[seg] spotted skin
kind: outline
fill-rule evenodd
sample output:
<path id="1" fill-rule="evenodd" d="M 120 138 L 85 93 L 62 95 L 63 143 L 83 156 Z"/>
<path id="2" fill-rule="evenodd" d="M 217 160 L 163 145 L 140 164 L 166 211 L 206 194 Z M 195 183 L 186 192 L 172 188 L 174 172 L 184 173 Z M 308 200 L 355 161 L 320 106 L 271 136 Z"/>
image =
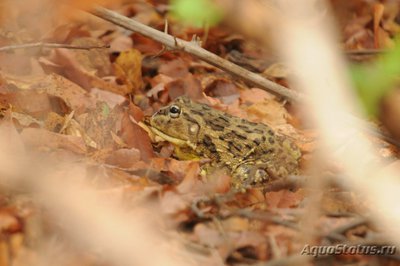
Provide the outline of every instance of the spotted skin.
<path id="1" fill-rule="evenodd" d="M 269 125 L 251 122 L 212 108 L 204 104 L 196 103 L 185 97 L 179 97 L 167 106 L 160 109 L 149 119 L 149 126 L 157 132 L 169 137 L 176 146 L 183 145 L 192 153 L 197 156 L 210 158 L 214 166 L 227 168 L 232 176 L 232 184 L 234 188 L 240 189 L 253 186 L 274 179 L 297 173 L 299 166 L 298 161 L 301 155 L 297 146 L 286 137 L 276 134 Z M 179 111 L 178 115 L 171 113 L 171 106 L 177 107 Z"/>

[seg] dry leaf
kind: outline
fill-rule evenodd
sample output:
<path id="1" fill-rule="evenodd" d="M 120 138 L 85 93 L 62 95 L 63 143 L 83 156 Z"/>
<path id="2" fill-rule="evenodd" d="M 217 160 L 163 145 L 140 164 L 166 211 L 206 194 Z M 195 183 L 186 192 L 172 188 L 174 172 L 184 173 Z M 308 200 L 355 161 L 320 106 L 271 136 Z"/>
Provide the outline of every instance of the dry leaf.
<path id="1" fill-rule="evenodd" d="M 265 199 L 269 207 L 274 208 L 290 208 L 297 207 L 304 198 L 305 197 L 304 192 L 301 188 L 295 192 L 292 192 L 287 190 L 283 190 L 275 192 L 270 192 L 266 193 L 265 198 L 267 199 Z"/>
<path id="2" fill-rule="evenodd" d="M 172 78 L 183 78 L 187 76 L 190 73 L 188 68 L 189 68 L 188 64 L 180 58 L 174 60 L 165 62 L 166 63 L 161 64 L 160 69 L 159 67 L 158 73 L 161 74 L 168 76 Z"/>
<path id="3" fill-rule="evenodd" d="M 77 50 L 71 50 L 74 55 L 78 63 L 89 72 L 101 77 L 105 76 L 110 74 L 111 66 L 108 54 L 108 49 L 99 49 Z M 104 46 L 104 43 L 99 40 L 95 38 L 89 37 L 83 37 L 74 39 L 70 44 L 83 47 L 94 46 Z"/>
<path id="4" fill-rule="evenodd" d="M 121 131 L 119 135 L 126 144 L 131 148 L 135 148 L 139 150 L 141 155 L 141 159 L 145 161 L 149 161 L 154 155 L 153 149 L 151 144 L 150 139 L 146 131 L 145 131 L 139 126 L 131 121 L 128 114 L 126 113 L 122 116 L 121 125 Z"/>
<path id="5" fill-rule="evenodd" d="M 64 149 L 79 154 L 86 154 L 86 147 L 83 139 L 78 137 L 54 133 L 43 129 L 27 128 L 22 131 L 21 136 L 24 143 L 27 147 L 34 148 Z"/>
<path id="6" fill-rule="evenodd" d="M 201 87 L 201 83 L 191 74 L 187 74 L 184 78 L 177 79 L 167 84 L 166 87 L 168 91 L 169 97 L 170 99 L 174 99 L 182 95 L 185 95 L 193 99 L 202 99 L 203 97 L 203 92 Z"/>
<path id="7" fill-rule="evenodd" d="M 263 102 L 266 100 L 270 100 L 275 99 L 275 96 L 270 93 L 260 89 L 256 88 L 252 88 L 250 89 L 241 91 L 240 94 L 240 98 L 243 103 L 247 105 L 249 104 L 253 104 Z"/>
<path id="8" fill-rule="evenodd" d="M 114 64 L 116 76 L 120 79 L 122 83 L 127 85 L 131 90 L 127 93 L 134 92 L 138 92 L 143 86 L 141 67 L 141 63 L 142 59 L 141 54 L 138 50 L 134 49 L 130 49 L 130 50 L 119 53 L 121 54 L 117 58 Z"/>
<path id="9" fill-rule="evenodd" d="M 133 166 L 136 161 L 140 160 L 140 151 L 137 149 L 132 148 L 130 149 L 120 149 L 112 152 L 106 159 L 106 163 L 123 168 L 129 168 Z"/>
<path id="10" fill-rule="evenodd" d="M 55 49 L 55 63 L 63 67 L 63 70 L 67 78 L 76 83 L 86 90 L 89 90 L 96 87 L 100 89 L 113 92 L 119 94 L 124 95 L 131 92 L 131 88 L 125 85 L 119 85 L 115 83 L 109 82 L 97 76 L 93 73 L 85 69 L 76 59 L 69 49 Z"/>
<path id="11" fill-rule="evenodd" d="M 45 78 L 41 81 L 31 86 L 34 88 L 41 89 L 50 95 L 58 97 L 62 99 L 70 109 L 75 111 L 76 114 L 79 114 L 85 111 L 86 109 L 95 107 L 95 99 L 88 94 L 87 92 L 77 85 L 69 80 L 61 76 L 54 74 L 50 74 Z"/>
<path id="12" fill-rule="evenodd" d="M 262 74 L 268 78 L 277 78 L 281 79 L 288 78 L 288 77 L 291 73 L 290 69 L 284 64 L 282 63 L 275 63 L 268 67 Z"/>
<path id="13" fill-rule="evenodd" d="M 250 120 L 257 122 L 262 122 L 272 126 L 286 124 L 288 119 L 290 115 L 281 103 L 273 100 L 264 100 L 266 101 L 256 103 L 246 108 L 246 111 Z"/>

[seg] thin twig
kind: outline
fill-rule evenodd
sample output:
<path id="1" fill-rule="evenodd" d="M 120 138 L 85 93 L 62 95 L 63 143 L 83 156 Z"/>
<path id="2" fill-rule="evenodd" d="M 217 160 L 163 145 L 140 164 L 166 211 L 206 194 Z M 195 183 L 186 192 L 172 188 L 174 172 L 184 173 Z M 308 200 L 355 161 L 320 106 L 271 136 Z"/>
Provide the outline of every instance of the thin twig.
<path id="1" fill-rule="evenodd" d="M 0 47 L 0 52 L 6 52 L 20 49 L 37 48 L 49 48 L 51 49 L 58 48 L 75 49 L 80 50 L 101 49 L 109 48 L 111 46 L 107 45 L 86 45 L 88 46 L 80 45 L 62 44 L 54 43 L 50 43 L 36 42 L 38 43 L 19 44 Z"/>
<path id="2" fill-rule="evenodd" d="M 161 43 L 170 49 L 177 49 L 182 50 L 201 59 L 231 74 L 239 77 L 245 81 L 254 85 L 262 89 L 287 98 L 288 100 L 295 101 L 302 101 L 305 97 L 304 95 L 273 82 L 255 73 L 251 72 L 216 55 L 198 46 L 191 42 L 185 41 L 147 26 L 118 13 L 101 7 L 96 7 L 90 12 L 94 15 L 127 29 L 131 30 Z"/>

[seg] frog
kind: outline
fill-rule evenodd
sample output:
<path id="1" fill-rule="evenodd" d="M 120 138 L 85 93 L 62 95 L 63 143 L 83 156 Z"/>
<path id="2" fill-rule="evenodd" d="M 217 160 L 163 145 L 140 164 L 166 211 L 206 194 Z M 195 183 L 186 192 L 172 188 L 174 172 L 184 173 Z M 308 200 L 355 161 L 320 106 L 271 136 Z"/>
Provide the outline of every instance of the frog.
<path id="1" fill-rule="evenodd" d="M 185 96 L 180 96 L 166 106 L 161 108 L 148 118 L 146 124 L 153 133 L 160 138 L 173 144 L 175 157 L 182 159 L 204 158 L 209 159 L 206 169 L 225 169 L 231 176 L 231 187 L 236 190 L 245 190 L 281 178 L 299 173 L 299 161 L 301 154 L 299 147 L 288 137 L 278 133 L 269 126 L 263 123 L 256 123 L 229 114 L 223 111 L 215 109 L 206 104 L 196 102 Z"/>

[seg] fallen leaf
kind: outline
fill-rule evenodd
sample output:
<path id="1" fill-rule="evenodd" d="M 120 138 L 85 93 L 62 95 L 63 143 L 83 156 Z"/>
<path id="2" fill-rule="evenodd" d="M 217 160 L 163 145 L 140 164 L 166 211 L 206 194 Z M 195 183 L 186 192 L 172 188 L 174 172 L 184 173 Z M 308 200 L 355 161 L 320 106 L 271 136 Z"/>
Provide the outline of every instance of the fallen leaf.
<path id="1" fill-rule="evenodd" d="M 214 229 L 209 227 L 202 223 L 198 223 L 194 228 L 194 235 L 196 236 L 199 243 L 210 247 L 217 247 L 223 244 L 227 240 L 223 237 L 222 233 Z"/>
<path id="2" fill-rule="evenodd" d="M 77 61 L 71 51 L 67 49 L 55 49 L 55 63 L 61 66 L 63 70 L 66 77 L 79 85 L 83 88 L 89 91 L 91 89 L 96 87 L 100 89 L 113 92 L 122 95 L 124 95 L 131 92 L 131 88 L 125 85 L 119 85 L 105 80 L 97 76 L 93 73 L 87 70 L 82 66 Z"/>
<path id="3" fill-rule="evenodd" d="M 391 90 L 385 95 L 381 101 L 379 112 L 379 117 L 383 124 L 396 139 L 400 139 L 400 123 L 398 123 L 400 115 L 400 108 L 399 104 L 400 98 L 400 88 L 395 89 Z"/>
<path id="4" fill-rule="evenodd" d="M 149 38 L 143 36 L 143 35 L 136 33 L 134 33 L 130 36 L 133 40 L 134 48 L 138 50 L 143 54 L 147 54 L 154 55 L 158 54 L 162 49 L 162 45 L 158 42 Z"/>
<path id="5" fill-rule="evenodd" d="M 12 155 L 17 155 L 22 157 L 25 152 L 25 147 L 20 135 L 11 121 L 11 113 L 8 111 L 5 116 L 0 122 L 0 140 L 2 140 L 1 144 L 3 145 L 1 150 L 5 153 L 3 154 Z"/>
<path id="6" fill-rule="evenodd" d="M 266 193 L 265 198 L 266 203 L 267 203 L 270 208 L 290 208 L 297 207 L 304 198 L 305 197 L 304 190 L 300 189 L 295 192 L 292 192 L 287 190 L 283 190 L 275 192 L 270 192 Z"/>
<path id="7" fill-rule="evenodd" d="M 159 67 L 158 73 L 161 74 L 168 76 L 172 78 L 183 78 L 187 76 L 190 73 L 188 68 L 189 68 L 188 64 L 183 61 L 183 60 L 179 58 L 174 60 L 165 62 L 166 63 L 161 64 L 160 69 Z"/>
<path id="8" fill-rule="evenodd" d="M 202 80 L 202 84 L 204 88 L 204 93 L 205 93 L 209 96 L 214 97 L 219 99 L 225 104 L 230 104 L 239 98 L 239 91 L 237 87 L 233 82 L 229 80 L 224 78 L 211 77 L 209 78 L 208 78 L 206 83 L 203 78 Z"/>
<path id="9" fill-rule="evenodd" d="M 202 90 L 200 81 L 195 78 L 192 74 L 188 74 L 183 78 L 177 79 L 167 84 L 166 87 L 168 91 L 169 97 L 170 99 L 174 99 L 182 95 L 186 95 L 192 99 L 199 99 L 203 98 L 203 92 Z"/>
<path id="10" fill-rule="evenodd" d="M 166 191 L 163 195 L 161 201 L 160 200 L 161 208 L 165 214 L 170 215 L 175 215 L 180 212 L 187 210 L 189 203 L 180 195 L 175 192 L 171 191 Z"/>
<path id="11" fill-rule="evenodd" d="M 90 95 L 91 95 L 98 101 L 105 102 L 111 108 L 113 108 L 118 105 L 123 103 L 126 99 L 122 96 L 118 94 L 114 93 L 110 91 L 101 90 L 96 88 L 94 88 L 90 91 Z"/>
<path id="12" fill-rule="evenodd" d="M 110 132 L 117 133 L 120 129 L 121 120 L 125 112 L 119 105 L 110 110 L 109 106 L 103 102 L 97 102 L 95 109 L 91 109 L 88 113 L 78 116 L 76 119 L 82 128 L 81 134 L 88 135 L 97 145 L 95 146 L 99 149 L 100 148 L 111 148 L 115 146 L 114 140 Z"/>
<path id="13" fill-rule="evenodd" d="M 6 106 L 10 105 L 14 111 L 21 113 L 25 113 L 30 115 L 36 118 L 41 118 L 45 117 L 47 113 L 53 110 L 53 108 L 50 97 L 46 93 L 33 90 L 27 91 L 20 91 L 5 93 L 0 93 L 0 101 L 2 105 Z"/>
<path id="14" fill-rule="evenodd" d="M 117 36 L 113 39 L 112 40 L 110 44 L 110 51 L 113 52 L 120 52 L 128 50 L 132 48 L 133 43 L 132 39 L 125 35 L 120 35 L 118 36 Z"/>
<path id="15" fill-rule="evenodd" d="M 150 139 L 146 131 L 143 130 L 140 126 L 136 124 L 131 121 L 128 114 L 124 112 L 121 122 L 121 127 L 119 135 L 124 142 L 131 148 L 135 148 L 139 150 L 141 155 L 141 159 L 145 161 L 149 161 L 154 155 L 153 149 L 151 144 Z"/>
<path id="16" fill-rule="evenodd" d="M 108 49 L 102 48 L 97 49 L 79 49 L 71 50 L 71 52 L 74 56 L 78 63 L 89 72 L 93 73 L 98 76 L 102 77 L 110 74 L 111 66 L 108 54 Z M 70 44 L 83 47 L 92 46 L 104 46 L 104 43 L 98 39 L 91 37 L 81 37 L 79 38 L 75 38 Z"/>
<path id="17" fill-rule="evenodd" d="M 20 126 L 27 127 L 41 127 L 43 126 L 43 122 L 39 120 L 38 120 L 31 116 L 26 114 L 14 112 L 12 112 L 11 115 L 12 118 L 14 123 L 18 123 Z"/>
<path id="18" fill-rule="evenodd" d="M 27 147 L 32 148 L 64 149 L 79 154 L 86 154 L 86 147 L 83 139 L 79 137 L 60 134 L 54 133 L 43 129 L 31 128 L 26 128 L 21 132 L 21 136 L 22 140 Z"/>
<path id="19" fill-rule="evenodd" d="M 253 88 L 246 90 L 242 90 L 240 93 L 240 98 L 243 104 L 248 105 L 263 102 L 266 100 L 271 100 L 276 98 L 274 95 L 258 88 Z"/>
<path id="20" fill-rule="evenodd" d="M 250 228 L 250 224 L 248 219 L 247 218 L 237 217 L 234 216 L 224 220 L 223 222 L 222 220 L 222 225 L 226 231 L 235 231 L 239 232 L 248 231 Z"/>
<path id="21" fill-rule="evenodd" d="M 264 76 L 270 79 L 273 78 L 277 78 L 281 79 L 288 78 L 288 77 L 291 73 L 290 69 L 285 64 L 281 63 L 275 63 L 268 67 L 263 73 Z"/>
<path id="22" fill-rule="evenodd" d="M 360 213 L 365 210 L 365 201 L 358 197 L 353 192 L 341 191 L 331 191 L 324 193 L 322 198 L 321 205 L 322 210 L 328 213 L 342 214 L 351 213 Z"/>
<path id="23" fill-rule="evenodd" d="M 115 69 L 115 73 L 118 78 L 122 83 L 127 85 L 130 91 L 128 93 L 132 92 L 136 92 L 140 90 L 143 86 L 141 67 L 142 58 L 141 54 L 138 50 L 134 49 L 129 49 L 131 50 L 121 52 L 117 58 L 114 64 Z"/>
<path id="24" fill-rule="evenodd" d="M 12 210 L 0 209 L 0 232 L 3 234 L 10 234 L 18 232 L 22 230 L 22 225 L 18 219 L 11 211 Z"/>
<path id="25" fill-rule="evenodd" d="M 257 122 L 262 122 L 272 126 L 286 124 L 288 119 L 289 119 L 290 115 L 287 111 L 282 104 L 274 100 L 267 100 L 253 104 L 246 108 L 246 111 L 248 115 L 249 120 Z"/>
<path id="26" fill-rule="evenodd" d="M 32 85 L 32 88 L 40 89 L 44 91 L 50 95 L 58 97 L 62 99 L 70 109 L 75 111 L 76 115 L 84 112 L 88 109 L 95 107 L 95 99 L 88 94 L 87 92 L 77 85 L 69 80 L 63 77 L 56 74 L 51 74 L 39 82 Z"/>
<path id="27" fill-rule="evenodd" d="M 123 168 L 129 168 L 133 166 L 136 161 L 140 160 L 140 152 L 138 149 L 132 148 L 130 149 L 121 149 L 111 152 L 111 153 L 106 159 L 106 163 Z"/>

